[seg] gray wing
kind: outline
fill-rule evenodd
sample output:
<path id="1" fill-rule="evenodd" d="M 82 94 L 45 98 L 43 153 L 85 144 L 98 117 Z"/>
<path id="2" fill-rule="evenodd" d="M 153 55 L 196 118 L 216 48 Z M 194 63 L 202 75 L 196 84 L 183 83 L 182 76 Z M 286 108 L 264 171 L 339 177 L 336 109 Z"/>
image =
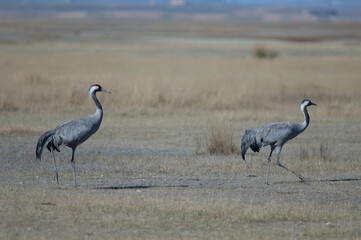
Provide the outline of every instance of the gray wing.
<path id="1" fill-rule="evenodd" d="M 260 128 L 256 136 L 257 141 L 261 143 L 263 147 L 264 146 L 276 144 L 282 144 L 293 138 L 299 134 L 297 130 L 297 125 L 299 124 L 287 122 L 280 122 L 278 123 L 274 123 L 265 125 Z"/>
<path id="2" fill-rule="evenodd" d="M 56 135 L 58 139 L 59 137 L 58 141 L 62 144 L 59 144 L 63 146 L 75 147 L 83 142 L 89 138 L 97 129 L 94 129 L 94 125 L 90 119 L 86 117 L 84 118 L 74 119 L 66 122 L 60 125 L 56 128 Z"/>

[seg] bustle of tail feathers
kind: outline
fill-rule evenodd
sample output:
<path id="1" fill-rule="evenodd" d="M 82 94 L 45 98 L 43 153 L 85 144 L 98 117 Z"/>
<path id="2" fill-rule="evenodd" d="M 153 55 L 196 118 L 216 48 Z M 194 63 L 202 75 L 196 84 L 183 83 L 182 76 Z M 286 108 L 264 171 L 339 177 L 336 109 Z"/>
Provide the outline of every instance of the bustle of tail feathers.
<path id="1" fill-rule="evenodd" d="M 245 155 L 249 147 L 255 152 L 259 152 L 260 148 L 260 145 L 259 147 L 256 140 L 256 136 L 257 130 L 255 129 L 251 129 L 249 130 L 245 130 L 245 132 L 242 138 L 241 143 L 241 154 L 244 161 L 245 159 Z"/>
<path id="2" fill-rule="evenodd" d="M 37 160 L 41 161 L 41 157 L 44 147 L 46 147 L 50 152 L 52 148 L 58 151 L 59 151 L 59 148 L 52 143 L 53 137 L 55 133 L 55 129 L 46 132 L 40 137 L 37 143 L 36 152 L 36 156 Z"/>

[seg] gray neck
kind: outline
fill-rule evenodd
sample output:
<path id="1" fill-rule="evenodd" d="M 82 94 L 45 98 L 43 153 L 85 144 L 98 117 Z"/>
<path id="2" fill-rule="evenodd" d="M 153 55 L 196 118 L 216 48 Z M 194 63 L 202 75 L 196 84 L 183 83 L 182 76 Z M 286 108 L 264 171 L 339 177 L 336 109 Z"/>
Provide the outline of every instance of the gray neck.
<path id="1" fill-rule="evenodd" d="M 95 103 L 96 107 L 96 111 L 94 115 L 99 119 L 96 119 L 100 122 L 101 122 L 103 114 L 103 110 L 101 105 L 99 101 L 96 96 L 96 93 L 94 92 L 90 94 L 91 97 Z"/>
<path id="2" fill-rule="evenodd" d="M 305 119 L 303 123 L 301 125 L 300 131 L 304 131 L 308 126 L 310 121 L 310 119 L 307 109 L 307 107 L 303 107 L 305 108 L 302 108 L 302 110 L 304 114 Z"/>
<path id="3" fill-rule="evenodd" d="M 102 107 L 96 96 L 96 93 L 94 92 L 90 94 L 92 98 L 96 105 L 97 110 L 98 110 L 102 111 Z"/>

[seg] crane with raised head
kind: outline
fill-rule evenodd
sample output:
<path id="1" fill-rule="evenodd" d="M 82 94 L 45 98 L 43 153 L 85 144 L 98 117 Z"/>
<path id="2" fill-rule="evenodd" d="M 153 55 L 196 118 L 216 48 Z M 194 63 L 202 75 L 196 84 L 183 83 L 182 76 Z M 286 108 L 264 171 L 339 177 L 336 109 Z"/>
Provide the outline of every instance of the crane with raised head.
<path id="1" fill-rule="evenodd" d="M 283 145 L 290 140 L 294 138 L 304 131 L 308 126 L 310 122 L 310 118 L 307 109 L 308 106 L 318 106 L 309 99 L 304 99 L 301 103 L 301 109 L 304 115 L 305 119 L 303 123 L 301 124 L 290 122 L 279 122 L 275 123 L 267 124 L 257 129 L 252 129 L 246 130 L 242 138 L 241 143 L 241 154 L 244 161 L 246 152 L 249 147 L 255 152 L 259 152 L 260 148 L 270 145 L 271 150 L 268 157 L 268 161 L 266 177 L 266 184 L 269 185 L 268 180 L 270 167 L 271 157 L 274 150 L 276 150 L 277 154 L 277 159 L 276 164 L 281 167 L 297 176 L 302 182 L 306 179 L 301 175 L 289 169 L 285 166 L 280 163 L 279 158 Z"/>
<path id="2" fill-rule="evenodd" d="M 45 146 L 52 154 L 54 163 L 55 174 L 54 178 L 56 178 L 57 184 L 59 184 L 58 171 L 55 157 L 54 152 L 55 150 L 59 152 L 61 147 L 66 146 L 72 149 L 72 153 L 71 162 L 73 170 L 74 182 L 74 186 L 77 186 L 76 179 L 75 161 L 74 159 L 75 151 L 78 145 L 79 145 L 85 141 L 98 130 L 102 121 L 103 115 L 103 110 L 101 105 L 99 101 L 96 96 L 96 92 L 102 92 L 111 93 L 97 84 L 90 86 L 89 93 L 91 97 L 95 103 L 96 107 L 96 112 L 92 115 L 67 121 L 61 124 L 54 129 L 48 131 L 43 134 L 39 139 L 37 143 L 36 152 L 36 157 L 40 162 L 41 156 Z"/>

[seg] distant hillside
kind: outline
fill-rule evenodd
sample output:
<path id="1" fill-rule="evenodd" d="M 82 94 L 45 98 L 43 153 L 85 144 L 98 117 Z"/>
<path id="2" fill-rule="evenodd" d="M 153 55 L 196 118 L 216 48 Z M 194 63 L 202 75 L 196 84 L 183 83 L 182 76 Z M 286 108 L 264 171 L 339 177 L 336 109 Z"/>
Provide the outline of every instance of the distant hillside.
<path id="1" fill-rule="evenodd" d="M 51 1 L 43 0 L 0 0 L 0 18 L 19 17 L 37 17 L 74 18 L 98 17 L 105 18 L 161 20 L 226 21 L 261 22 L 305 22 L 328 21 L 361 21 L 361 1 L 357 0 L 332 1 L 318 0 L 304 0 L 300 1 L 280 0 L 182 0 L 105 0 L 101 1 L 91 0 L 55 0 Z"/>

